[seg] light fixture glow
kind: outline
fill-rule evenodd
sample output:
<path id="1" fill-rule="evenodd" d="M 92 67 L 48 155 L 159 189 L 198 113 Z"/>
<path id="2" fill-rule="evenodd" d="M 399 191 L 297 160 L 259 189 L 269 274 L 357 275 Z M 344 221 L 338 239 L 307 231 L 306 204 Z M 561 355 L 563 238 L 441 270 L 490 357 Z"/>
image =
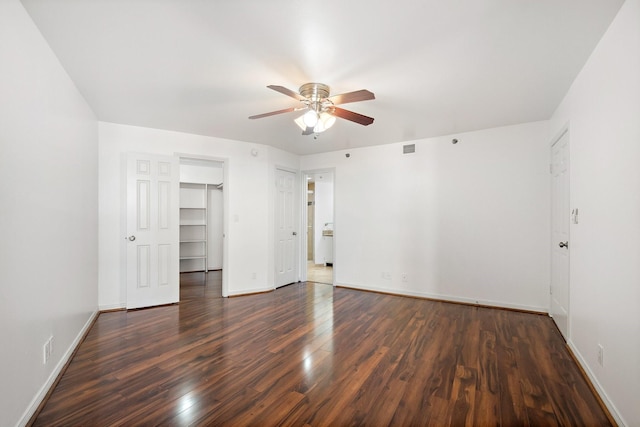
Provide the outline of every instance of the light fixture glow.
<path id="1" fill-rule="evenodd" d="M 319 116 L 317 112 L 313 110 L 310 110 L 307 112 L 302 116 L 304 124 L 308 127 L 315 127 L 319 120 Z"/>
<path id="2" fill-rule="evenodd" d="M 324 112 L 319 115 L 319 120 L 314 128 L 314 132 L 318 133 L 323 132 L 333 126 L 337 118 L 326 112 Z"/>
<path id="3" fill-rule="evenodd" d="M 308 127 L 313 128 L 313 133 L 321 133 L 328 129 L 332 127 L 336 121 L 336 118 L 332 115 L 326 112 L 323 112 L 318 115 L 315 111 L 311 110 L 302 115 L 293 121 L 299 126 L 301 130 L 306 131 Z"/>

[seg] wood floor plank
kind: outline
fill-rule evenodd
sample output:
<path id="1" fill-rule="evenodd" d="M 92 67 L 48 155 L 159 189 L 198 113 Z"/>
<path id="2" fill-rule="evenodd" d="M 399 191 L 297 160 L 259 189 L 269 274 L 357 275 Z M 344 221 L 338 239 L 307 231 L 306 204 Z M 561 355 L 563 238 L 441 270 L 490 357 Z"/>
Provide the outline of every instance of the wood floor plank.
<path id="1" fill-rule="evenodd" d="M 468 426 L 611 425 L 551 320 L 547 316 L 372 293 L 311 283 L 293 284 L 269 293 L 226 299 L 220 297 L 221 274 L 190 273 L 179 305 L 132 311 L 103 313 L 97 319 L 38 416 L 32 421 L 35 426 L 203 425 L 232 426 L 241 425 L 324 426 L 349 425 Z"/>
<path id="2" fill-rule="evenodd" d="M 452 390 L 451 401 L 454 403 L 451 421 L 451 425 L 462 426 L 473 426 L 475 418 L 475 400 L 478 381 L 477 369 L 466 367 L 467 366 L 457 365 Z"/>

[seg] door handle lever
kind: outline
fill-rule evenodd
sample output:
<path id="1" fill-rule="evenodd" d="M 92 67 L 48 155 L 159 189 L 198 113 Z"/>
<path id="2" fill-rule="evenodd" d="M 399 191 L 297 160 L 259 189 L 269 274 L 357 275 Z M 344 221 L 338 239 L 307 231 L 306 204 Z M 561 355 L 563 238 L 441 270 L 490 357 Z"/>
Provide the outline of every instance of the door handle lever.
<path id="1" fill-rule="evenodd" d="M 568 241 L 564 242 L 559 242 L 559 247 L 562 248 L 568 248 Z"/>

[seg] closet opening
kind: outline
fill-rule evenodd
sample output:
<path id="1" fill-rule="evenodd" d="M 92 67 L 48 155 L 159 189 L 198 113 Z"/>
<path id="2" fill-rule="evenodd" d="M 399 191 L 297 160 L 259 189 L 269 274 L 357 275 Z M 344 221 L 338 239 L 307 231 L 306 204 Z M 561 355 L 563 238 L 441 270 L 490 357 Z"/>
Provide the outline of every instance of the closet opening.
<path id="1" fill-rule="evenodd" d="M 181 157 L 180 162 L 180 192 L 179 196 L 180 222 L 180 300 L 199 298 L 221 298 L 223 294 L 224 226 L 224 161 L 220 161 Z"/>

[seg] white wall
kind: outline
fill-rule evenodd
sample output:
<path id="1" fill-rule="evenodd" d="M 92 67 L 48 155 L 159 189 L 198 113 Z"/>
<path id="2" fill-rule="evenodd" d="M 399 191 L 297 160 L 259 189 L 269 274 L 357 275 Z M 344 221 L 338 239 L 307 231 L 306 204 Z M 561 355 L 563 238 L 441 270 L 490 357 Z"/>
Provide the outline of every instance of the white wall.
<path id="1" fill-rule="evenodd" d="M 450 136 L 415 141 L 415 154 L 402 154 L 402 143 L 307 156 L 301 158 L 301 169 L 310 170 L 335 167 L 335 271 L 335 282 L 339 285 L 383 291 L 544 311 L 548 311 L 549 269 L 549 205 L 550 189 L 547 121 L 455 135 L 461 142 L 453 146 Z"/>
<path id="2" fill-rule="evenodd" d="M 571 160 L 571 209 L 579 208 L 579 224 L 572 224 L 570 229 L 571 253 L 570 282 L 570 344 L 621 422 L 630 426 L 640 425 L 640 295 L 640 0 L 627 0 L 553 116 L 551 122 L 551 133 L 555 134 L 569 123 Z M 604 346 L 604 363 L 601 367 L 597 361 L 597 344 Z"/>
<path id="3" fill-rule="evenodd" d="M 297 169 L 297 157 L 274 148 L 261 145 L 182 133 L 99 122 L 99 150 L 100 168 L 99 191 L 100 214 L 99 223 L 99 304 L 102 309 L 124 307 L 126 300 L 126 284 L 124 278 L 124 206 L 122 198 L 124 177 L 122 165 L 127 152 L 146 152 L 168 155 L 176 153 L 187 154 L 194 157 L 202 156 L 228 160 L 228 174 L 224 189 L 228 196 L 228 268 L 224 272 L 229 284 L 229 295 L 262 291 L 274 288 L 272 199 L 274 190 L 273 179 L 276 163 Z"/>
<path id="4" fill-rule="evenodd" d="M 97 120 L 18 0 L 2 0 L 0 4 L 0 118 L 0 231 L 1 241 L 0 268 L 0 426 L 10 426 L 26 423 L 95 313 L 97 306 Z M 54 336 L 54 352 L 47 365 L 43 365 L 43 345 L 50 336 Z"/>

